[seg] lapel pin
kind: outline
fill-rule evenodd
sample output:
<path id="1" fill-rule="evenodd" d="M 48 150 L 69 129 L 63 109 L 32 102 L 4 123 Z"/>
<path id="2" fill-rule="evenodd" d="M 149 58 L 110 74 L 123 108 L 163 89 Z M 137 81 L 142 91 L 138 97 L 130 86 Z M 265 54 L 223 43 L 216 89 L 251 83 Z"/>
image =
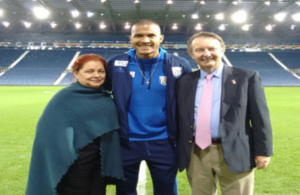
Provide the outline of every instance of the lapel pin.
<path id="1" fill-rule="evenodd" d="M 233 84 L 236 84 L 236 80 L 234 78 L 232 81 Z"/>

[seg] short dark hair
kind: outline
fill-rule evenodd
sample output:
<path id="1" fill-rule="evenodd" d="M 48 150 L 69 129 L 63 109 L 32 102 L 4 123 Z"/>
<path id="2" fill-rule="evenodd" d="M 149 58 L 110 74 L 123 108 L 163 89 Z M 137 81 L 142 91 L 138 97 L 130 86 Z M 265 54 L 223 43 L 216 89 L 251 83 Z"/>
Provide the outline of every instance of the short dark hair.
<path id="1" fill-rule="evenodd" d="M 224 42 L 222 38 L 218 35 L 214 33 L 210 32 L 201 31 L 201 32 L 196 33 L 189 38 L 187 42 L 187 46 L 189 51 L 192 51 L 192 45 L 191 47 L 192 42 L 195 38 L 202 37 L 208 37 L 216 39 L 220 42 L 222 48 L 225 49 L 226 47 Z"/>
<path id="2" fill-rule="evenodd" d="M 161 29 L 158 23 L 155 22 L 151 20 L 145 19 L 143 19 L 138 21 L 132 26 L 131 31 L 132 33 L 132 30 L 135 26 L 140 25 L 148 24 L 149 25 L 154 25 L 158 27 L 160 31 L 161 34 Z"/>

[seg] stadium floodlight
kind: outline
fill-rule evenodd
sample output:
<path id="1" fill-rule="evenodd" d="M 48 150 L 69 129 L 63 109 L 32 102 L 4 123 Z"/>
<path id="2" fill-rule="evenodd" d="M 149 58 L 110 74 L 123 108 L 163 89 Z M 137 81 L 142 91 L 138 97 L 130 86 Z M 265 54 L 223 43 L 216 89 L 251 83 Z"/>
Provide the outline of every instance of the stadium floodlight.
<path id="1" fill-rule="evenodd" d="M 5 21 L 3 21 L 2 24 L 6 27 L 7 27 L 11 24 L 9 22 Z"/>
<path id="2" fill-rule="evenodd" d="M 57 23 L 53 22 L 51 22 L 50 25 L 53 29 L 54 28 L 57 26 Z"/>
<path id="3" fill-rule="evenodd" d="M 72 10 L 74 11 L 71 11 L 72 16 L 75 18 L 79 16 L 81 14 L 76 10 Z"/>
<path id="4" fill-rule="evenodd" d="M 48 18 L 48 17 L 50 14 L 49 10 L 48 10 L 43 7 L 35 7 L 34 9 L 33 7 L 33 12 L 37 19 L 41 19 L 42 20 Z"/>
<path id="5" fill-rule="evenodd" d="M 236 1 L 232 1 L 232 4 L 237 5 L 238 3 L 238 1 L 234 0 Z"/>
<path id="6" fill-rule="evenodd" d="M 140 3 L 139 0 L 135 0 L 134 3 Z"/>
<path id="7" fill-rule="evenodd" d="M 82 25 L 78 22 L 76 23 L 75 24 L 76 29 L 82 28 L 81 27 Z"/>
<path id="8" fill-rule="evenodd" d="M 0 9 L 0 16 L 2 16 L 4 12 L 2 11 L 4 10 Z"/>
<path id="9" fill-rule="evenodd" d="M 101 4 L 102 3 L 106 2 L 106 0 L 101 0 Z"/>
<path id="10" fill-rule="evenodd" d="M 173 4 L 173 1 L 172 0 L 168 0 L 167 3 L 168 4 Z"/>
<path id="11" fill-rule="evenodd" d="M 238 11 L 234 13 L 233 13 L 231 17 L 234 22 L 237 23 L 244 23 L 247 19 L 247 13 L 245 11 L 241 10 L 242 11 Z"/>
<path id="12" fill-rule="evenodd" d="M 23 23 L 26 28 L 30 28 L 32 24 L 29 22 L 24 21 Z"/>
<path id="13" fill-rule="evenodd" d="M 106 27 L 105 23 L 101 22 L 100 27 L 99 25 L 100 29 L 102 29 L 106 28 Z"/>
<path id="14" fill-rule="evenodd" d="M 266 30 L 271 31 L 272 31 L 273 25 L 268 24 L 265 28 Z"/>
<path id="15" fill-rule="evenodd" d="M 198 14 L 193 14 L 192 17 L 192 19 L 198 19 L 198 17 L 199 19 Z"/>
<path id="16" fill-rule="evenodd" d="M 266 5 L 270 5 L 271 3 L 271 1 L 269 0 L 265 0 L 264 4 Z"/>
<path id="17" fill-rule="evenodd" d="M 286 13 L 279 13 L 275 15 L 274 16 L 275 20 L 279 21 L 279 22 L 283 21 L 286 16 Z"/>
<path id="18" fill-rule="evenodd" d="M 201 30 L 202 28 L 200 24 L 198 23 L 195 28 L 197 30 Z"/>
<path id="19" fill-rule="evenodd" d="M 219 30 L 223 30 L 221 31 L 225 30 L 225 26 L 226 25 L 222 24 L 219 26 Z"/>
<path id="20" fill-rule="evenodd" d="M 299 22 L 300 20 L 300 13 L 295 13 L 297 14 L 293 14 L 292 17 L 294 21 Z"/>
<path id="21" fill-rule="evenodd" d="M 294 30 L 296 26 L 297 25 L 293 25 L 293 23 L 290 28 L 292 29 L 290 30 Z"/>
<path id="22" fill-rule="evenodd" d="M 300 0 L 296 0 L 295 3 L 296 5 L 300 6 Z"/>
<path id="23" fill-rule="evenodd" d="M 177 30 L 178 28 L 177 24 L 175 22 L 172 27 L 173 30 Z"/>
<path id="24" fill-rule="evenodd" d="M 130 29 L 131 26 L 130 26 L 128 22 L 127 21 L 124 28 L 126 29 Z"/>
<path id="25" fill-rule="evenodd" d="M 201 0 L 200 3 L 200 4 L 204 5 L 206 3 L 205 0 Z"/>
<path id="26" fill-rule="evenodd" d="M 67 2 L 73 1 L 71 0 L 67 0 Z"/>
<path id="27" fill-rule="evenodd" d="M 215 15 L 215 18 L 218 20 L 223 20 L 224 18 L 224 14 L 222 13 L 218 13 L 220 14 Z"/>
<path id="28" fill-rule="evenodd" d="M 87 17 L 89 18 L 93 16 L 94 16 L 95 13 L 91 12 L 87 12 Z"/>
<path id="29" fill-rule="evenodd" d="M 249 31 L 249 29 L 251 25 L 252 24 L 246 24 L 242 26 L 242 30 L 247 31 Z"/>

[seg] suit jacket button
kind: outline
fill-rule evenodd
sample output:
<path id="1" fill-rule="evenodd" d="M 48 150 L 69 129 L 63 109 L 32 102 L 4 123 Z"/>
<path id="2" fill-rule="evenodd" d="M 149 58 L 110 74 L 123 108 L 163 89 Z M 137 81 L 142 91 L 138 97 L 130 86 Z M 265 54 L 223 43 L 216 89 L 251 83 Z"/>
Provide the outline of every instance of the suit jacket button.
<path id="1" fill-rule="evenodd" d="M 192 143 L 192 141 L 189 141 L 189 143 Z"/>
<path id="2" fill-rule="evenodd" d="M 193 128 L 192 124 L 190 127 L 191 128 Z"/>

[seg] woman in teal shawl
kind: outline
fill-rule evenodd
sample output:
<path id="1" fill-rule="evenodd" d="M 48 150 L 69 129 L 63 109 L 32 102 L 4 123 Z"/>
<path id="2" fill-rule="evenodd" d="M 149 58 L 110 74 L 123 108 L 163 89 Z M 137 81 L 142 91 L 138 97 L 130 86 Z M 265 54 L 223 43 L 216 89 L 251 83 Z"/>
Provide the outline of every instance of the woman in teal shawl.
<path id="1" fill-rule="evenodd" d="M 50 100 L 37 124 L 35 141 L 33 147 L 27 186 L 26 195 L 101 195 L 105 194 L 105 188 L 107 184 L 114 184 L 123 179 L 123 175 L 118 133 L 118 122 L 116 109 L 110 94 L 105 89 L 103 84 L 106 82 L 106 63 L 104 59 L 95 54 L 87 54 L 79 57 L 74 64 L 72 68 L 74 75 L 78 81 L 61 90 Z"/>

